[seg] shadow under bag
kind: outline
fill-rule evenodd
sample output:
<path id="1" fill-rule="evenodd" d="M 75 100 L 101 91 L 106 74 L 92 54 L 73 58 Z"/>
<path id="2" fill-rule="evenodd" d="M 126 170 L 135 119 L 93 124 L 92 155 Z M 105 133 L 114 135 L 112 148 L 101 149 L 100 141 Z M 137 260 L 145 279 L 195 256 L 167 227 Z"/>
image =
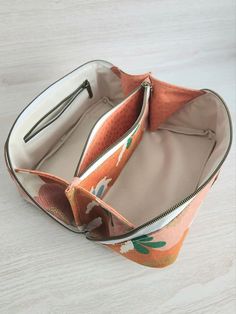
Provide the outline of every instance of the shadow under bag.
<path id="1" fill-rule="evenodd" d="M 87 239 L 103 244 L 127 258 L 144 265 L 154 267 L 164 267 L 174 262 L 199 206 L 217 177 L 220 169 L 229 152 L 232 139 L 232 130 L 229 112 L 222 98 L 209 89 L 194 90 L 176 86 L 160 81 L 149 73 L 141 75 L 129 75 L 107 62 L 97 60 L 86 63 L 53 84 L 32 101 L 18 117 L 10 131 L 5 147 L 6 164 L 12 177 L 25 198 L 71 230 L 85 235 Z"/>

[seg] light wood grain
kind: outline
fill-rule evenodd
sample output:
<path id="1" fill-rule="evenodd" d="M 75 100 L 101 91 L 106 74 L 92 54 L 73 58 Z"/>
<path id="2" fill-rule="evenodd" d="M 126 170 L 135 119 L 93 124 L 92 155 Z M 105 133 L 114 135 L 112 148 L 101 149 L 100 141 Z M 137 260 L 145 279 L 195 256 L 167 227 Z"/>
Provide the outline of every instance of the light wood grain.
<path id="1" fill-rule="evenodd" d="M 18 194 L 6 170 L 1 153 L 0 174 L 0 313 L 78 313 L 82 314 L 159 313 L 177 314 L 182 313 L 235 313 L 235 236 L 235 144 L 222 170 L 220 177 L 202 206 L 176 263 L 165 269 L 149 269 L 131 262 L 98 245 L 92 243 L 60 226 L 46 215 L 23 201 Z M 131 73 L 154 72 L 159 78 L 176 84 L 199 88 L 210 88 L 219 92 L 225 99 L 235 119 L 236 84 L 235 69 L 235 1 L 231 0 L 134 1 L 56 0 L 52 1 L 0 0 L 0 106 L 1 148 L 15 118 L 28 102 L 52 82 L 89 59 L 104 59 L 110 61 Z"/>

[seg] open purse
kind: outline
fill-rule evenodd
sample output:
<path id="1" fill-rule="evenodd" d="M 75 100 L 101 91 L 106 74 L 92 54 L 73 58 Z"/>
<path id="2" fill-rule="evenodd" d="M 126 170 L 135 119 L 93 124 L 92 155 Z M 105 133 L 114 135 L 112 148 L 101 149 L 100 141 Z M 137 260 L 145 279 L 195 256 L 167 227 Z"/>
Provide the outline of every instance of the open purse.
<path id="1" fill-rule="evenodd" d="M 141 75 L 128 75 L 108 62 L 96 60 L 86 63 L 53 84 L 32 101 L 18 117 L 10 131 L 5 147 L 6 164 L 12 177 L 25 198 L 72 231 L 84 234 L 88 239 L 105 245 L 135 262 L 151 267 L 164 267 L 174 262 L 191 223 L 201 202 L 216 179 L 230 148 L 232 139 L 232 130 L 229 112 L 223 100 L 214 92 L 206 89 L 194 90 L 175 86 L 158 80 L 149 73 Z"/>

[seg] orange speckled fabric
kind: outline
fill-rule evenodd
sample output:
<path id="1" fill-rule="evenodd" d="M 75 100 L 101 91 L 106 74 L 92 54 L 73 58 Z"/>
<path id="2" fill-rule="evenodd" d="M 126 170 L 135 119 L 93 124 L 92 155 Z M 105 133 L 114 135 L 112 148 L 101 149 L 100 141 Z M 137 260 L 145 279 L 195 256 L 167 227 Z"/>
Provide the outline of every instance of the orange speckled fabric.
<path id="1" fill-rule="evenodd" d="M 91 142 L 87 151 L 83 157 L 79 170 L 78 176 L 85 171 L 85 169 L 109 147 L 113 144 L 125 134 L 133 125 L 138 117 L 140 113 L 143 101 L 143 90 L 141 89 L 129 98 L 110 115 L 104 122 L 96 133 L 96 135 Z"/>
<path id="2" fill-rule="evenodd" d="M 120 78 L 123 91 L 125 96 L 126 96 L 130 93 L 142 83 L 145 79 L 149 79 L 149 73 L 147 73 L 139 75 L 132 75 L 128 74 L 116 67 L 111 67 L 112 71 Z"/>
<path id="3" fill-rule="evenodd" d="M 162 123 L 175 112 L 178 110 L 189 101 L 205 93 L 204 91 L 185 88 L 170 84 L 159 80 L 155 78 L 149 73 L 141 75 L 131 75 L 124 72 L 115 67 L 111 69 L 120 77 L 123 90 L 125 95 L 126 95 L 135 88 L 140 85 L 142 81 L 146 79 L 150 80 L 153 88 L 152 91 L 152 96 L 150 100 L 150 104 L 149 125 L 151 131 L 156 130 L 160 125 Z"/>
<path id="4" fill-rule="evenodd" d="M 153 90 L 152 97 L 150 103 L 150 116 L 149 120 L 150 124 L 150 130 L 153 131 L 155 130 L 173 114 L 189 101 L 205 93 L 204 91 L 187 89 L 182 87 L 175 86 L 161 81 L 151 77 L 152 87 L 153 85 Z"/>

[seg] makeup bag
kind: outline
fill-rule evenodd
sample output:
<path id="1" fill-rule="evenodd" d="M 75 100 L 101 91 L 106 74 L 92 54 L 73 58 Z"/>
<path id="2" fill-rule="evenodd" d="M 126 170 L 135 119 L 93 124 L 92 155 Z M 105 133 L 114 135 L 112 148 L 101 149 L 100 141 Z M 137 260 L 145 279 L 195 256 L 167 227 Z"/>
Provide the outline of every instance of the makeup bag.
<path id="1" fill-rule="evenodd" d="M 87 239 L 105 245 L 125 257 L 143 265 L 154 267 L 164 267 L 175 261 L 198 207 L 217 177 L 220 169 L 230 149 L 232 134 L 232 129 L 228 109 L 220 96 L 208 89 L 194 90 L 176 86 L 160 81 L 149 73 L 138 75 L 129 75 L 107 62 L 96 60 L 84 64 L 50 86 L 31 102 L 18 117 L 11 129 L 5 147 L 6 164 L 12 177 L 25 198 L 72 231 L 84 234 Z"/>

